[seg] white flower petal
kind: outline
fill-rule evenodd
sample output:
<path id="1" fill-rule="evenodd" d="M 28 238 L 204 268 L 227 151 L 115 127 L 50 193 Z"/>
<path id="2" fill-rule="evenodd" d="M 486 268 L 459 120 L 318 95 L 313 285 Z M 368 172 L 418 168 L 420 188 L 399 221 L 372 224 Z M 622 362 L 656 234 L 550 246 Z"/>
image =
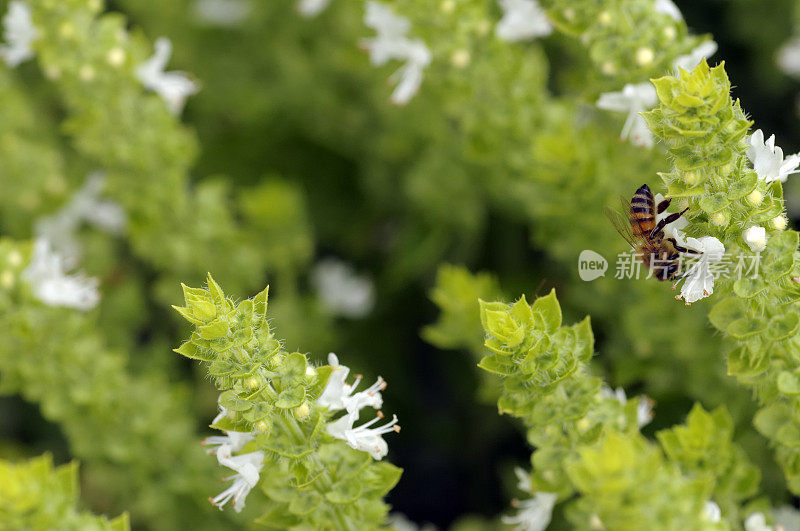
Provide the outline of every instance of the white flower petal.
<path id="1" fill-rule="evenodd" d="M 765 515 L 759 511 L 748 516 L 744 523 L 745 531 L 773 531 L 773 527 L 768 525 L 767 526 Z"/>
<path id="2" fill-rule="evenodd" d="M 654 416 L 652 409 L 654 404 L 653 400 L 644 395 L 640 395 L 637 407 L 637 423 L 639 428 L 643 427 L 651 422 Z"/>
<path id="3" fill-rule="evenodd" d="M 390 422 L 372 429 L 371 426 L 383 418 L 380 414 L 372 420 L 354 428 L 354 423 L 359 415 L 349 412 L 330 424 L 325 428 L 329 434 L 335 438 L 343 440 L 354 449 L 367 452 L 376 460 L 382 459 L 388 452 L 388 446 L 381 436 L 392 431 L 399 432 L 398 420 L 395 414 Z"/>
<path id="4" fill-rule="evenodd" d="M 790 174 L 798 173 L 797 169 L 800 164 L 800 153 L 791 155 L 784 160 L 782 148 L 775 146 L 775 139 L 774 135 L 765 141 L 763 132 L 759 129 L 754 132 L 749 138 L 749 146 L 746 151 L 746 155 L 752 164 L 759 178 L 768 183 L 776 181 L 785 182 Z"/>
<path id="5" fill-rule="evenodd" d="M 372 280 L 365 276 L 359 276 L 350 265 L 335 259 L 324 259 L 317 263 L 312 270 L 310 280 L 318 295 L 321 303 L 326 310 L 332 314 L 350 318 L 360 318 L 366 316 L 372 309 L 374 305 L 374 292 Z M 395 93 L 405 87 L 406 81 L 402 80 Z M 408 68 L 407 64 L 402 69 Z"/>
<path id="6" fill-rule="evenodd" d="M 672 0 L 656 0 L 655 5 L 655 11 L 661 13 L 668 15 L 677 21 L 682 21 L 683 17 L 680 9 L 676 6 Z"/>
<path id="7" fill-rule="evenodd" d="M 673 63 L 673 67 L 676 71 L 680 69 L 691 71 L 704 59 L 710 58 L 717 51 L 718 47 L 717 43 L 711 39 L 702 43 L 688 54 L 687 55 L 679 56 Z"/>
<path id="8" fill-rule="evenodd" d="M 654 86 L 650 82 L 636 84 L 626 84 L 621 92 L 602 93 L 596 103 L 598 108 L 611 111 L 628 113 L 620 138 L 629 139 L 635 146 L 651 148 L 654 142 L 652 135 L 644 119 L 639 113 L 647 110 L 654 106 L 658 100 Z"/>
<path id="9" fill-rule="evenodd" d="M 745 242 L 753 252 L 759 252 L 765 250 L 767 240 L 765 228 L 760 226 L 752 226 L 741 233 Z"/>
<path id="10" fill-rule="evenodd" d="M 530 474 L 526 472 L 526 471 L 519 467 L 515 467 L 514 472 L 518 480 L 517 487 L 521 490 L 528 493 L 532 492 L 531 491 L 531 481 Z"/>
<path id="11" fill-rule="evenodd" d="M 37 237 L 46 239 L 51 245 L 54 252 L 60 255 L 64 268 L 72 268 L 76 266 L 82 254 L 81 246 L 76 236 L 78 230 L 82 223 L 87 223 L 111 233 L 121 233 L 126 223 L 126 214 L 119 204 L 112 201 L 100 198 L 103 186 L 103 177 L 101 172 L 94 172 L 88 177 L 86 182 L 58 212 L 35 221 L 35 231 Z"/>
<path id="12" fill-rule="evenodd" d="M 390 97 L 391 102 L 398 105 L 404 105 L 415 95 L 421 84 L 423 70 L 430 64 L 432 57 L 430 51 L 423 41 L 407 39 L 407 34 L 410 28 L 410 22 L 406 18 L 394 14 L 390 7 L 380 2 L 370 1 L 366 3 L 365 24 L 376 31 L 376 37 L 364 40 L 363 44 L 370 54 L 370 61 L 375 65 L 381 65 L 393 59 L 400 60 L 406 63 L 391 76 L 392 81 L 397 82 L 397 86 Z"/>
<path id="13" fill-rule="evenodd" d="M 518 531 L 544 531 L 550 523 L 552 515 L 553 508 L 557 499 L 557 494 L 553 493 L 537 492 L 533 498 L 521 501 L 515 505 L 519 512 L 513 516 L 504 516 L 500 519 L 507 524 L 515 525 L 514 529 Z"/>
<path id="14" fill-rule="evenodd" d="M 85 311 L 94 308 L 99 301 L 99 294 L 97 290 L 98 280 L 80 275 L 67 275 L 61 256 L 51 250 L 51 244 L 45 238 L 38 238 L 34 245 L 34 251 L 30 264 L 23 273 L 23 277 L 30 284 L 34 294 L 40 301 L 51 306 L 65 306 Z"/>
<path id="15" fill-rule="evenodd" d="M 724 245 L 715 237 L 706 236 L 698 239 L 687 237 L 687 246 L 702 253 L 694 264 L 686 271 L 680 297 L 689 305 L 703 298 L 713 294 L 714 276 L 710 269 L 710 264 L 721 260 L 725 251 Z"/>
<path id="16" fill-rule="evenodd" d="M 328 7 L 330 0 L 298 0 L 297 8 L 300 14 L 305 17 L 313 17 L 318 15 Z"/>
<path id="17" fill-rule="evenodd" d="M 223 27 L 235 27 L 245 20 L 252 10 L 252 6 L 250 0 L 196 0 L 194 4 L 194 11 L 197 18 L 201 21 L 209 25 L 213 25 Z"/>
<path id="18" fill-rule="evenodd" d="M 721 509 L 716 503 L 712 501 L 707 501 L 704 507 L 703 515 L 706 520 L 713 523 L 720 522 L 721 518 Z"/>
<path id="19" fill-rule="evenodd" d="M 169 110 L 174 114 L 180 113 L 188 96 L 195 94 L 199 91 L 199 85 L 185 73 L 176 71 L 166 72 L 164 70 L 172 52 L 172 45 L 169 39 L 162 37 L 154 42 L 154 55 L 136 68 L 136 76 L 145 87 L 159 94 L 166 103 Z"/>
<path id="20" fill-rule="evenodd" d="M 2 21 L 3 25 L 3 38 L 7 44 L 0 47 L 0 54 L 8 66 L 12 68 L 34 56 L 32 45 L 37 38 L 37 30 L 33 24 L 31 7 L 27 2 L 19 0 L 12 0 L 8 5 L 8 10 Z"/>
<path id="21" fill-rule="evenodd" d="M 776 61 L 781 70 L 787 74 L 793 76 L 800 76 L 800 37 L 793 37 L 780 48 L 777 54 Z"/>
<path id="22" fill-rule="evenodd" d="M 498 0 L 504 13 L 495 30 L 498 38 L 510 42 L 526 40 L 549 35 L 553 30 L 552 25 L 542 9 L 536 0 Z"/>

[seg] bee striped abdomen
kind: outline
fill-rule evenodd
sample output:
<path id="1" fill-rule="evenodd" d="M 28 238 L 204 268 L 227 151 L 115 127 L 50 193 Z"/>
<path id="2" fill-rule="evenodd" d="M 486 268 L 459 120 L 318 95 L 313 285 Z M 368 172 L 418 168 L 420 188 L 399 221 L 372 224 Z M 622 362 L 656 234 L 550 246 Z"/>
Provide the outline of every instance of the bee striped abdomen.
<path id="1" fill-rule="evenodd" d="M 655 227 L 655 209 L 654 198 L 651 191 L 647 185 L 642 185 L 635 193 L 631 201 L 629 215 L 629 219 L 633 235 L 638 237 L 645 236 Z"/>

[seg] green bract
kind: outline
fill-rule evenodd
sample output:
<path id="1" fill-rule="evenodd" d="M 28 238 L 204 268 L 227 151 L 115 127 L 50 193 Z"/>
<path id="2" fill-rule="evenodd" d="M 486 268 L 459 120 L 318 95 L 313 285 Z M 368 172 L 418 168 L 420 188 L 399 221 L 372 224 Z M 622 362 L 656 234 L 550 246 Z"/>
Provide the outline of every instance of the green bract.
<path id="1" fill-rule="evenodd" d="M 800 320 L 797 315 L 800 286 L 795 280 L 800 273 L 797 257 L 798 233 L 791 230 L 778 230 L 766 222 L 784 214 L 782 186 L 778 181 L 770 183 L 757 177 L 748 160 L 746 135 L 752 122 L 746 119 L 738 101 L 731 99 L 729 81 L 722 64 L 712 68 L 703 60 L 692 72 L 681 71 L 679 77 L 664 77 L 653 81 L 660 100 L 659 106 L 644 115 L 651 129 L 666 145 L 673 156 L 674 166 L 671 172 L 661 174 L 671 195 L 688 201 L 692 223 L 686 228 L 689 235 L 711 234 L 719 237 L 734 260 L 751 253 L 742 238 L 743 227 L 762 224 L 767 227 L 767 243 L 754 273 L 738 279 L 721 279 L 713 297 L 716 301 L 709 313 L 711 324 L 727 338 L 724 350 L 728 363 L 728 372 L 745 385 L 752 387 L 764 408 L 755 418 L 755 427 L 772 441 L 791 490 L 800 493 L 800 438 L 794 434 L 800 432 L 800 408 L 794 372 L 798 367 L 798 335 Z M 767 414 L 777 408 L 787 411 L 778 422 Z M 750 200 L 755 192 L 760 201 Z"/>
<path id="2" fill-rule="evenodd" d="M 369 454 L 351 448 L 342 441 L 337 441 L 325 431 L 333 413 L 316 403 L 335 367 L 312 367 L 302 353 L 285 351 L 274 335 L 267 319 L 268 287 L 253 298 L 235 303 L 227 297 L 209 273 L 206 288 L 183 287 L 185 307 L 173 307 L 195 327 L 190 339 L 175 350 L 179 354 L 205 363 L 209 374 L 220 391 L 219 403 L 225 413 L 212 427 L 224 431 L 253 433 L 255 446 L 249 450 L 264 452 L 266 464 L 260 481 L 261 489 L 269 500 L 269 509 L 255 521 L 259 524 L 280 529 L 327 529 L 333 524 L 336 529 L 372 529 L 382 526 L 388 510 L 382 499 L 400 479 L 401 470 L 389 463 L 375 462 Z"/>
<path id="3" fill-rule="evenodd" d="M 76 507 L 79 495 L 78 480 L 78 467 L 76 463 L 69 463 L 54 469 L 52 457 L 47 454 L 18 464 L 0 460 L 0 521 L 5 529 L 59 529 L 81 531 L 128 531 L 130 527 L 127 515 L 125 514 L 110 521 L 87 512 L 81 512 Z"/>
<path id="4" fill-rule="evenodd" d="M 721 529 L 737 528 L 749 512 L 741 508 L 756 492 L 760 475 L 740 447 L 732 442 L 732 419 L 722 407 L 710 414 L 696 404 L 685 425 L 657 433 L 661 448 L 640 435 L 639 426 L 650 420 L 643 417 L 641 399 L 626 401 L 608 390 L 601 391 L 601 380 L 589 374 L 594 339 L 587 319 L 570 327 L 561 326 L 561 309 L 554 291 L 529 305 L 523 296 L 514 304 L 481 301 L 481 317 L 486 336 L 485 345 L 490 352 L 478 366 L 501 377 L 503 388 L 498 404 L 499 411 L 521 418 L 526 428 L 529 442 L 536 448 L 532 456 L 531 492 L 555 492 L 563 502 L 576 492 L 580 497 L 566 506 L 566 516 L 577 528 L 638 529 L 668 528 Z M 720 506 L 725 519 L 716 523 L 706 515 L 706 503 L 712 500 Z"/>

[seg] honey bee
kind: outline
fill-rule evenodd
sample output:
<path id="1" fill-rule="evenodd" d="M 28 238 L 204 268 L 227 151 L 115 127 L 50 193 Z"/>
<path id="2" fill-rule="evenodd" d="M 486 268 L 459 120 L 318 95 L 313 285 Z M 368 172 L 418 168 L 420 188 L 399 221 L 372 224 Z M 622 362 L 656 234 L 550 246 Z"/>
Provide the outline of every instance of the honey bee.
<path id="1" fill-rule="evenodd" d="M 671 198 L 666 199 L 655 205 L 654 197 L 648 185 L 644 184 L 637 189 L 629 203 L 621 198 L 622 212 L 606 207 L 604 212 L 616 229 L 635 250 L 637 255 L 658 280 L 680 280 L 681 253 L 700 254 L 699 252 L 679 245 L 673 237 L 665 237 L 664 230 L 665 226 L 677 220 L 687 211 L 689 207 L 679 212 L 670 214 L 656 223 L 656 215 L 664 212 L 670 204 Z M 622 213 L 627 211 L 627 220 Z"/>

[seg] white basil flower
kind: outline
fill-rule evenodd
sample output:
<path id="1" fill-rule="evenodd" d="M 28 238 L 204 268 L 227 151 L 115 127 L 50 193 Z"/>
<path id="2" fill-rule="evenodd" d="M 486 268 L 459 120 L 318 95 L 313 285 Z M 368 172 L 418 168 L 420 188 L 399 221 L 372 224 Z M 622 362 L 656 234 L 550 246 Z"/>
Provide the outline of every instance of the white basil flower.
<path id="1" fill-rule="evenodd" d="M 201 21 L 207 24 L 224 27 L 235 27 L 245 20 L 252 10 L 251 2 L 248 0 L 195 0 L 194 7 L 195 16 Z"/>
<path id="2" fill-rule="evenodd" d="M 654 143 L 653 137 L 644 119 L 639 113 L 648 110 L 658 102 L 657 94 L 652 84 L 648 82 L 637 84 L 626 84 L 621 91 L 601 94 L 596 104 L 599 108 L 610 111 L 628 113 L 621 134 L 621 139 L 629 139 L 635 146 L 651 148 Z"/>
<path id="3" fill-rule="evenodd" d="M 745 531 L 774 531 L 772 526 L 767 525 L 765 515 L 759 511 L 748 516 L 744 523 Z"/>
<path id="4" fill-rule="evenodd" d="M 37 30 L 33 24 L 31 7 L 28 3 L 20 0 L 12 0 L 8 5 L 8 10 L 3 19 L 3 35 L 6 45 L 0 46 L 0 54 L 7 65 L 13 68 L 25 61 L 31 59 L 34 55 L 32 44 L 37 39 Z"/>
<path id="5" fill-rule="evenodd" d="M 115 202 L 100 198 L 105 181 L 101 172 L 91 173 L 83 186 L 75 192 L 68 203 L 55 213 L 37 220 L 35 226 L 35 232 L 38 237 L 44 238 L 50 242 L 55 252 L 59 254 L 67 268 L 75 267 L 82 253 L 76 235 L 81 223 L 87 223 L 113 234 L 121 233 L 126 223 L 126 214 L 120 205 Z"/>
<path id="6" fill-rule="evenodd" d="M 717 238 L 709 236 L 698 238 L 687 237 L 687 246 L 701 253 L 698 259 L 686 272 L 683 278 L 684 282 L 681 291 L 680 296 L 688 305 L 712 294 L 713 294 L 714 276 L 710 269 L 710 264 L 720 262 L 725 252 L 725 247 Z"/>
<path id="7" fill-rule="evenodd" d="M 774 509 L 772 514 L 775 522 L 776 531 L 779 530 L 788 531 L 800 529 L 800 510 L 788 505 L 784 505 Z"/>
<path id="8" fill-rule="evenodd" d="M 199 86 L 188 74 L 178 71 L 164 72 L 172 52 L 172 45 L 169 39 L 162 37 L 154 42 L 154 55 L 136 68 L 136 76 L 145 87 L 157 93 L 166 103 L 169 110 L 174 114 L 179 114 L 183 108 L 187 97 L 199 92 Z"/>
<path id="9" fill-rule="evenodd" d="M 421 84 L 423 71 L 430 63 L 432 59 L 430 51 L 422 40 L 416 39 L 409 39 L 406 35 L 410 28 L 410 22 L 404 17 L 396 15 L 387 5 L 379 2 L 371 1 L 366 3 L 365 24 L 376 31 L 376 37 L 364 40 L 363 44 L 370 54 L 370 59 L 373 65 L 380 66 L 393 59 L 406 62 L 389 79 L 398 84 L 390 98 L 391 102 L 398 105 L 404 105 L 415 95 Z"/>
<path id="10" fill-rule="evenodd" d="M 311 273 L 311 282 L 315 289 L 324 308 L 332 314 L 352 318 L 360 318 L 366 316 L 372 309 L 374 305 L 374 293 L 372 281 L 367 277 L 357 275 L 351 266 L 341 261 L 334 259 L 324 259 L 317 263 Z"/>
<path id="11" fill-rule="evenodd" d="M 672 0 L 656 0 L 654 9 L 657 12 L 668 15 L 676 21 L 682 21 L 683 17 L 680 9 L 676 6 Z"/>
<path id="12" fill-rule="evenodd" d="M 721 509 L 716 503 L 712 501 L 708 501 L 704 506 L 703 515 L 706 520 L 713 523 L 721 522 Z"/>
<path id="13" fill-rule="evenodd" d="M 362 391 L 354 393 L 362 378 L 358 375 L 352 385 L 345 383 L 349 373 L 349 368 L 340 364 L 335 354 L 329 353 L 329 365 L 335 369 L 330 376 L 327 384 L 317 401 L 319 405 L 333 411 L 345 409 L 350 413 L 356 413 L 356 418 L 361 408 L 368 406 L 378 410 L 382 405 L 382 397 L 380 392 L 386 387 L 385 381 L 379 376 L 373 385 Z"/>
<path id="14" fill-rule="evenodd" d="M 388 521 L 390 528 L 396 531 L 436 531 L 437 529 L 434 525 L 427 523 L 420 526 L 408 519 L 404 514 L 397 512 L 393 512 L 388 515 Z"/>
<path id="15" fill-rule="evenodd" d="M 388 446 L 381 436 L 392 431 L 399 432 L 400 428 L 397 424 L 398 420 L 396 415 L 393 415 L 392 420 L 383 425 L 372 428 L 371 426 L 380 421 L 384 417 L 380 413 L 372 420 L 354 428 L 354 424 L 358 417 L 357 412 L 349 413 L 349 412 L 327 426 L 327 432 L 335 438 L 343 440 L 351 447 L 357 450 L 368 452 L 375 460 L 380 460 L 388 454 Z"/>
<path id="16" fill-rule="evenodd" d="M 252 432 L 243 432 L 225 431 L 223 436 L 209 436 L 201 442 L 201 445 L 212 447 L 207 450 L 209 454 L 218 452 L 216 447 L 228 446 L 231 452 L 240 452 L 246 444 L 256 438 Z M 213 419 L 211 424 L 214 425 L 228 415 L 229 411 L 224 407 L 220 405 L 220 413 Z"/>
<path id="17" fill-rule="evenodd" d="M 331 0 L 298 0 L 297 8 L 300 14 L 305 17 L 312 17 L 316 16 L 327 8 Z"/>
<path id="18" fill-rule="evenodd" d="M 708 59 L 716 53 L 718 46 L 716 42 L 712 40 L 709 40 L 702 43 L 688 54 L 680 56 L 673 62 L 673 68 L 677 71 L 681 69 L 688 71 L 692 70 L 704 59 Z"/>
<path id="19" fill-rule="evenodd" d="M 782 148 L 775 146 L 775 135 L 770 136 L 765 142 L 762 130 L 758 128 L 749 138 L 749 145 L 746 154 L 759 178 L 767 183 L 776 181 L 785 182 L 789 175 L 800 172 L 797 168 L 800 164 L 800 153 L 790 155 L 784 159 Z"/>
<path id="20" fill-rule="evenodd" d="M 98 280 L 81 275 L 67 275 L 62 258 L 59 254 L 53 252 L 49 242 L 43 238 L 38 238 L 35 243 L 31 263 L 23 273 L 23 277 L 30 285 L 35 296 L 42 302 L 50 306 L 64 306 L 86 311 L 95 307 L 99 301 Z"/>
<path id="21" fill-rule="evenodd" d="M 210 500 L 212 504 L 221 509 L 228 501 L 233 500 L 232 504 L 236 513 L 241 512 L 245 505 L 245 499 L 251 489 L 257 485 L 260 478 L 260 472 L 263 467 L 265 454 L 261 451 L 233 456 L 231 446 L 224 444 L 217 449 L 217 456 L 219 464 L 238 472 L 225 480 L 233 480 L 233 484 L 229 488 Z"/>
<path id="22" fill-rule="evenodd" d="M 651 422 L 654 416 L 652 410 L 654 403 L 651 399 L 644 395 L 640 395 L 637 407 L 637 426 L 640 428 Z M 619 387 L 613 390 L 608 386 L 604 384 L 601 388 L 601 392 L 604 397 L 617 400 L 620 404 L 625 405 L 627 402 L 627 397 L 623 388 Z"/>
<path id="23" fill-rule="evenodd" d="M 520 501 L 516 501 L 512 504 L 519 512 L 513 516 L 504 516 L 500 519 L 507 524 L 514 525 L 515 531 L 541 531 L 545 530 L 551 521 L 553 508 L 557 499 L 557 493 L 538 492 L 530 499 Z"/>
<path id="24" fill-rule="evenodd" d="M 800 37 L 793 37 L 781 46 L 777 53 L 776 61 L 781 70 L 787 74 L 795 77 L 800 76 Z"/>
<path id="25" fill-rule="evenodd" d="M 744 241 L 753 252 L 758 252 L 763 251 L 766 247 L 767 240 L 765 228 L 760 226 L 751 226 L 742 233 Z"/>
<path id="26" fill-rule="evenodd" d="M 536 0 L 499 0 L 500 6 L 503 11 L 503 16 L 495 28 L 497 37 L 503 40 L 511 42 L 526 40 L 549 35 L 553 30 L 552 25 L 541 7 Z"/>

